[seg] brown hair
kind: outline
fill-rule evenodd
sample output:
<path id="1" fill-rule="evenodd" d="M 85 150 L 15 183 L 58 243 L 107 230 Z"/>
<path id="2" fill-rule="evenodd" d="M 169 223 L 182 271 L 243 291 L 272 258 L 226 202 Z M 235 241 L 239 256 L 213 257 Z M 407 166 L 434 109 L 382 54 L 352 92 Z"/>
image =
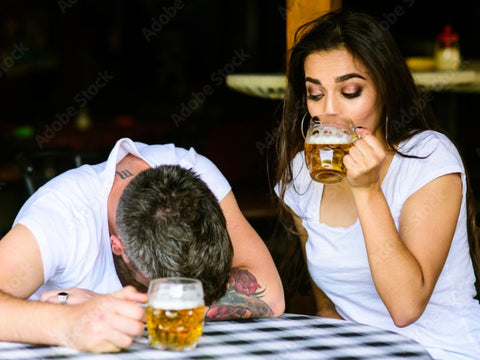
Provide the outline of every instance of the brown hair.
<path id="1" fill-rule="evenodd" d="M 274 140 L 276 153 L 275 172 L 275 183 L 279 185 L 280 205 L 280 216 L 293 232 L 291 222 L 287 219 L 290 215 L 284 207 L 283 200 L 286 188 L 293 181 L 291 162 L 297 153 L 303 150 L 302 118 L 307 111 L 305 100 L 306 98 L 304 64 L 306 57 L 314 52 L 344 48 L 365 66 L 376 85 L 379 103 L 382 107 L 378 128 L 384 136 L 388 147 L 403 156 L 409 156 L 395 151 L 395 145 L 422 131 L 437 128 L 436 121 L 427 99 L 417 87 L 403 57 L 390 33 L 370 15 L 356 12 L 338 12 L 328 13 L 304 25 L 297 30 L 294 45 L 290 52 L 287 76 L 288 84 L 283 106 L 282 120 L 276 131 Z M 480 256 L 479 233 L 476 223 L 475 202 L 467 175 L 468 230 L 470 251 L 476 277 L 477 299 L 480 294 Z"/>

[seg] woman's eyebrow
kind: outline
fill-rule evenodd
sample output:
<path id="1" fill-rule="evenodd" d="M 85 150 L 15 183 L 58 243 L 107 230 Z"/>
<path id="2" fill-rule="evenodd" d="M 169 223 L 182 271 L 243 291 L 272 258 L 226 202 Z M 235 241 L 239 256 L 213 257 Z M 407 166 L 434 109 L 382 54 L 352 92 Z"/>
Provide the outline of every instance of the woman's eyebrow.
<path id="1" fill-rule="evenodd" d="M 317 79 L 312 78 L 310 77 L 306 77 L 305 80 L 305 82 L 310 82 L 314 84 L 321 85 L 321 82 Z"/>
<path id="2" fill-rule="evenodd" d="M 357 73 L 347 73 L 349 74 L 342 75 L 335 78 L 335 82 L 337 83 L 342 82 L 348 80 L 352 78 L 359 78 L 365 80 L 367 79 L 363 76 Z M 320 80 L 309 77 L 305 77 L 305 82 L 309 82 L 317 85 L 321 85 L 321 81 Z"/>
<path id="3" fill-rule="evenodd" d="M 336 83 L 342 82 L 348 80 L 352 78 L 359 78 L 365 80 L 367 79 L 363 76 L 357 73 L 350 73 L 340 76 L 336 77 L 335 80 Z"/>

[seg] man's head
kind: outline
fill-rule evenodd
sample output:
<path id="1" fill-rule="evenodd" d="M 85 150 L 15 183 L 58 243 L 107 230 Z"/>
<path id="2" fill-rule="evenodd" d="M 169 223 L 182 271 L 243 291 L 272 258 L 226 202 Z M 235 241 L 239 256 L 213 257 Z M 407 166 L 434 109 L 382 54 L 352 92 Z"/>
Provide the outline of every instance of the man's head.
<path id="1" fill-rule="evenodd" d="M 132 179 L 123 192 L 119 201 L 116 216 L 116 224 L 118 235 L 122 243 L 124 253 L 133 267 L 149 278 L 176 276 L 193 277 L 202 281 L 205 293 L 205 303 L 209 305 L 224 295 L 233 258 L 233 248 L 227 231 L 225 218 L 217 200 L 206 184 L 192 171 L 173 165 L 166 165 L 145 170 Z"/>

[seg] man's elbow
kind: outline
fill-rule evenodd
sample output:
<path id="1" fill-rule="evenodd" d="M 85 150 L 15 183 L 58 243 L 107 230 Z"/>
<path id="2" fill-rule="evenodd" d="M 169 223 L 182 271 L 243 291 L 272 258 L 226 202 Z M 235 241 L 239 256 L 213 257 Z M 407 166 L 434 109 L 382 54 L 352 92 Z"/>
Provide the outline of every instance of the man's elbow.
<path id="1" fill-rule="evenodd" d="M 285 310 L 285 299 L 283 295 L 276 297 L 271 301 L 269 302 L 269 306 L 271 310 L 271 317 L 279 317 L 284 314 Z"/>

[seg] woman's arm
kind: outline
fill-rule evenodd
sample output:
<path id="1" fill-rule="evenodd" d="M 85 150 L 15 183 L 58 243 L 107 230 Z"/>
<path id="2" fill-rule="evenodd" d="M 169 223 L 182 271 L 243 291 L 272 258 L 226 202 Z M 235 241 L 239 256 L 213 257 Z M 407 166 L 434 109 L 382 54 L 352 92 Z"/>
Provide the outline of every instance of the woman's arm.
<path id="1" fill-rule="evenodd" d="M 357 141 L 348 158 L 344 159 L 364 236 L 372 277 L 379 295 L 387 308 L 395 324 L 400 327 L 406 326 L 417 320 L 425 309 L 447 257 L 459 214 L 462 197 L 462 182 L 459 174 L 449 174 L 437 178 L 427 184 L 410 196 L 403 206 L 400 219 L 400 229 L 397 231 L 388 205 L 380 187 L 380 170 L 385 158 L 383 150 L 378 142 L 371 134 Z"/>
<path id="2" fill-rule="evenodd" d="M 343 319 L 336 310 L 335 306 L 328 296 L 316 285 L 310 277 L 309 277 L 316 305 L 316 315 L 323 317 L 332 318 Z M 308 239 L 308 234 L 304 227 L 303 227 L 301 219 L 292 212 L 292 216 L 294 221 L 295 227 L 298 233 L 301 244 L 302 251 L 305 262 L 306 262 L 306 255 L 305 246 Z"/>
<path id="3" fill-rule="evenodd" d="M 227 223 L 227 227 L 234 249 L 234 255 L 231 273 L 226 295 L 210 307 L 207 313 L 207 320 L 222 320 L 240 318 L 275 317 L 282 315 L 285 308 L 284 294 L 281 280 L 272 258 L 265 244 L 243 215 L 232 192 L 229 192 L 220 202 Z"/>

